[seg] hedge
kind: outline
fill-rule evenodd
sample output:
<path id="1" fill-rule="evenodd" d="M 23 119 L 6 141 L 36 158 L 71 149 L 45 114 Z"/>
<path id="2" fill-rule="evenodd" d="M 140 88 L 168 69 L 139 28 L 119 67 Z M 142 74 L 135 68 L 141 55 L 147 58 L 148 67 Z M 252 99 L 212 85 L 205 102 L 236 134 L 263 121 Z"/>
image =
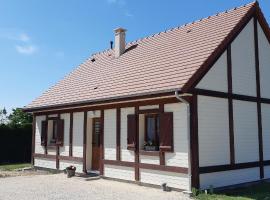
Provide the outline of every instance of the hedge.
<path id="1" fill-rule="evenodd" d="M 31 156 L 32 130 L 32 126 L 33 125 L 29 124 L 22 127 L 14 128 L 9 127 L 4 125 L 0 126 L 0 164 L 9 163 L 21 163 L 30 162 L 31 160 Z"/>

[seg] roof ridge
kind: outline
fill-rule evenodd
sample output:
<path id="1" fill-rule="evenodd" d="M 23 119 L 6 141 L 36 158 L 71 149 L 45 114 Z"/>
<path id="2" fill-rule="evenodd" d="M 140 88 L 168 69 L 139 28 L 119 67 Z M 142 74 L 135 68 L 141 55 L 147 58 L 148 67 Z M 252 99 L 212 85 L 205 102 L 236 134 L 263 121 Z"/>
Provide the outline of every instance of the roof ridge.
<path id="1" fill-rule="evenodd" d="M 226 11 L 217 12 L 216 14 L 210 15 L 206 17 L 201 18 L 197 20 L 195 20 L 191 22 L 186 23 L 175 27 L 166 29 L 163 31 L 158 32 L 132 41 L 127 43 L 126 45 L 131 45 L 134 43 L 140 42 L 156 36 L 161 34 L 162 33 L 167 33 L 167 32 L 182 28 L 186 27 L 188 25 L 194 24 L 200 22 L 204 20 L 209 19 L 212 17 L 218 16 L 218 15 L 231 12 L 238 9 L 251 5 L 256 6 L 254 5 L 259 4 L 257 0 L 251 2 L 250 3 L 244 4 L 240 6 L 225 10 Z M 93 56 L 99 55 L 111 50 L 112 49 L 108 48 L 103 50 L 92 54 L 90 58 L 95 57 Z"/>

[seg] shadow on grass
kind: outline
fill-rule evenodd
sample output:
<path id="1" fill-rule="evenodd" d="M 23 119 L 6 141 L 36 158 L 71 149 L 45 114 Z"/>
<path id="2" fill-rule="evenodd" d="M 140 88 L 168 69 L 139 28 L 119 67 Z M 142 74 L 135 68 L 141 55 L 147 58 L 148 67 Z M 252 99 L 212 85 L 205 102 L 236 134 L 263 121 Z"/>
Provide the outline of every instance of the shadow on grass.
<path id="1" fill-rule="evenodd" d="M 246 187 L 233 189 L 217 192 L 214 194 L 199 194 L 196 199 L 205 200 L 211 199 L 226 200 L 230 200 L 234 199 L 239 200 L 248 200 L 252 199 L 259 200 L 270 200 L 270 183 L 268 182 L 264 182 L 262 183 Z"/>

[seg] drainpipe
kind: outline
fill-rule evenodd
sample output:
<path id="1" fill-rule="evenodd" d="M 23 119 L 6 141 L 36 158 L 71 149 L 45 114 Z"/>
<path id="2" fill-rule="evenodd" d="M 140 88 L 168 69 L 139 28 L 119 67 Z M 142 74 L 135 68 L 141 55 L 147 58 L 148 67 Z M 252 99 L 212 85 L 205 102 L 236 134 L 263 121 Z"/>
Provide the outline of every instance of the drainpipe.
<path id="1" fill-rule="evenodd" d="M 186 105 L 187 109 L 187 135 L 188 151 L 188 170 L 189 186 L 189 191 L 185 191 L 189 194 L 191 194 L 191 163 L 190 140 L 190 105 L 188 101 L 183 98 L 183 97 L 188 96 L 192 96 L 192 94 L 185 93 L 181 94 L 180 95 L 176 89 L 175 94 L 175 96 L 178 100 Z"/>

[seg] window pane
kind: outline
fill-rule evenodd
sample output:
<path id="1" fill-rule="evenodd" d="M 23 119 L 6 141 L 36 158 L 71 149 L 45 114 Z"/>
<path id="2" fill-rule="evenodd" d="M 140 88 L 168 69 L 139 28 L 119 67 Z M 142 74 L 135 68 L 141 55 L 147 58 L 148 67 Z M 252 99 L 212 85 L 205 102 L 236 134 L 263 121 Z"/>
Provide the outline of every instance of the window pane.
<path id="1" fill-rule="evenodd" d="M 153 117 L 147 117 L 147 137 L 148 141 L 147 142 L 151 141 L 152 142 L 156 142 L 155 139 L 155 133 L 156 135 L 155 131 L 156 129 L 155 118 Z"/>

